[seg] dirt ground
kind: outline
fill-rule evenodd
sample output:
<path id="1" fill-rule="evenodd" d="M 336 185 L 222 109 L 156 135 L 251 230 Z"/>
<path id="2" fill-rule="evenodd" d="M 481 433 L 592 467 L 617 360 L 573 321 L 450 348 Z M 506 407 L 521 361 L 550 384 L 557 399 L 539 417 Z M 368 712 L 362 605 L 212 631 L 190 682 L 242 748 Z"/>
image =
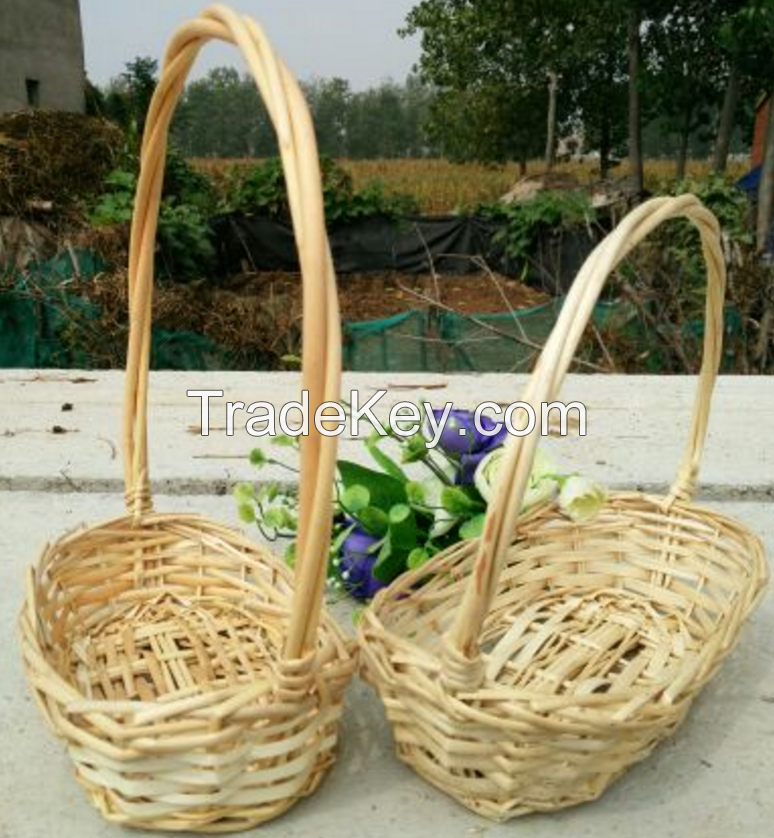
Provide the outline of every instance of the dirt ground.
<path id="1" fill-rule="evenodd" d="M 301 281 L 299 274 L 261 273 L 233 277 L 219 285 L 204 280 L 181 285 L 158 282 L 154 292 L 153 315 L 155 327 L 171 332 L 192 331 L 202 335 L 243 358 L 250 359 L 259 355 L 269 365 L 281 365 L 283 358 L 299 355 L 302 314 Z M 449 275 L 441 276 L 386 274 L 341 275 L 338 280 L 342 320 L 359 322 L 380 319 L 411 310 L 436 306 L 462 314 L 500 313 L 532 307 L 547 301 L 547 296 L 515 280 L 493 274 Z M 95 367 L 118 367 L 123 364 L 126 340 L 127 304 L 125 271 L 113 271 L 82 282 L 72 290 L 100 306 L 102 317 L 98 327 L 86 322 L 74 337 L 93 357 Z"/>
<path id="2" fill-rule="evenodd" d="M 548 301 L 546 295 L 516 280 L 493 273 L 481 272 L 467 275 L 448 274 L 435 277 L 429 274 L 413 275 L 391 273 L 339 275 L 338 282 L 342 319 L 352 321 L 363 321 L 381 319 L 413 309 L 421 309 L 436 305 L 463 314 L 481 314 L 500 313 L 532 307 Z M 283 273 L 262 273 L 235 278 L 226 284 L 226 289 L 241 296 L 252 297 L 254 301 L 265 300 L 271 309 L 280 297 L 294 310 L 300 311 L 301 284 L 299 275 Z"/>

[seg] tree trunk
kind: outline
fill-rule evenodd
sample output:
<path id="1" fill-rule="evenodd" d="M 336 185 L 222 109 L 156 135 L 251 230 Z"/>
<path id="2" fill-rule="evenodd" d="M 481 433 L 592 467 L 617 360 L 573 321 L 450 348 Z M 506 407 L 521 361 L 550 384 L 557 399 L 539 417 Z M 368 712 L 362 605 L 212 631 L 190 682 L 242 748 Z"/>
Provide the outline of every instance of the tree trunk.
<path id="1" fill-rule="evenodd" d="M 608 179 L 610 171 L 611 156 L 612 150 L 612 129 L 609 111 L 606 108 L 602 115 L 602 120 L 600 128 L 600 143 L 599 147 L 600 161 L 600 179 L 604 181 Z"/>
<path id="2" fill-rule="evenodd" d="M 549 83 L 548 88 L 548 107 L 547 130 L 547 136 L 545 158 L 545 167 L 547 171 L 551 170 L 555 164 L 556 146 L 557 110 L 558 78 L 557 72 L 549 71 L 548 76 Z"/>
<path id="3" fill-rule="evenodd" d="M 762 254 L 767 248 L 774 210 L 774 107 L 772 107 L 767 128 L 765 152 L 760 181 L 758 197 L 757 232 L 757 251 Z"/>
<path id="4" fill-rule="evenodd" d="M 740 92 L 741 76 L 738 58 L 734 57 L 731 64 L 720 117 L 714 153 L 713 170 L 721 174 L 726 171 L 730 145 L 733 133 Z"/>
<path id="5" fill-rule="evenodd" d="M 676 161 L 676 178 L 679 182 L 685 179 L 690 137 L 691 133 L 691 123 L 693 112 L 693 108 L 689 108 L 686 112 L 684 118 Z"/>
<path id="6" fill-rule="evenodd" d="M 635 192 L 641 196 L 644 190 L 644 169 L 642 151 L 641 125 L 640 88 L 640 49 L 641 45 L 640 30 L 640 17 L 639 10 L 632 5 L 629 11 L 627 28 L 628 38 L 629 88 L 629 163 Z"/>
<path id="7" fill-rule="evenodd" d="M 528 161 L 526 155 L 522 154 L 519 159 L 519 167 L 520 177 L 524 178 L 527 174 L 528 168 Z"/>
<path id="8" fill-rule="evenodd" d="M 608 179 L 611 167 L 613 125 L 612 120 L 612 106 L 606 97 L 601 112 L 600 141 L 600 179 L 604 181 Z M 611 91 L 615 82 L 615 59 L 612 53 L 608 51 L 606 58 L 607 80 Z"/>

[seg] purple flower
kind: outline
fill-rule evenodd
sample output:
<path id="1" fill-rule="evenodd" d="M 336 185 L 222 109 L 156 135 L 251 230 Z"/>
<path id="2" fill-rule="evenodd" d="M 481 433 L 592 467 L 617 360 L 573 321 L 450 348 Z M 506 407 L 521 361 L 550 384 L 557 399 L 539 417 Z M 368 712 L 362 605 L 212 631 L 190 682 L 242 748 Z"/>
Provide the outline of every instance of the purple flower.
<path id="1" fill-rule="evenodd" d="M 476 470 L 480 462 L 490 453 L 490 449 L 486 449 L 475 453 L 463 454 L 459 459 L 459 466 L 455 474 L 455 485 L 468 485 L 473 484 Z"/>
<path id="2" fill-rule="evenodd" d="M 455 482 L 460 485 L 466 485 L 472 483 L 476 467 L 486 454 L 504 443 L 508 432 L 504 424 L 496 434 L 488 437 L 476 428 L 474 412 L 469 410 L 456 410 L 452 409 L 441 433 L 438 445 L 447 454 L 458 460 L 459 468 L 455 477 Z M 482 430 L 493 431 L 497 425 L 497 421 L 483 413 L 478 420 Z M 443 409 L 433 408 L 433 414 L 437 423 L 443 418 Z M 465 434 L 460 433 L 461 429 L 465 429 Z"/>
<path id="3" fill-rule="evenodd" d="M 373 576 L 373 569 L 378 557 L 378 550 L 368 551 L 381 540 L 356 527 L 345 540 L 341 548 L 339 566 L 339 575 L 345 589 L 351 595 L 359 599 L 371 599 L 385 584 Z"/>

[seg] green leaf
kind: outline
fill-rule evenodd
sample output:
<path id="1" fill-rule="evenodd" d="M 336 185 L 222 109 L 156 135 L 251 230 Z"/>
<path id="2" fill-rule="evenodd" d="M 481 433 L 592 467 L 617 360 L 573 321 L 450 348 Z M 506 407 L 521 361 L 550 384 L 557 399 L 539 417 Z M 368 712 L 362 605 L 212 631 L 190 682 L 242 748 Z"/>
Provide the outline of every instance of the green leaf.
<path id="1" fill-rule="evenodd" d="M 372 442 L 370 437 L 366 442 L 366 448 L 374 460 L 385 473 L 404 483 L 408 481 L 407 476 L 395 461 L 378 447 L 378 441 L 382 439 L 378 434 L 376 440 Z"/>
<path id="2" fill-rule="evenodd" d="M 391 526 L 404 524 L 408 518 L 412 515 L 412 510 L 408 505 L 402 504 L 397 504 L 392 507 L 389 512 L 389 522 Z"/>
<path id="3" fill-rule="evenodd" d="M 374 577 L 385 583 L 389 583 L 406 570 L 406 552 L 393 550 L 393 545 L 391 539 L 391 533 L 384 540 L 377 560 L 374 566 L 373 571 Z"/>
<path id="4" fill-rule="evenodd" d="M 413 506 L 421 506 L 425 504 L 426 500 L 426 493 L 422 484 L 416 481 L 409 481 L 406 485 L 406 493 L 409 503 Z"/>
<path id="5" fill-rule="evenodd" d="M 355 484 L 344 488 L 340 498 L 340 503 L 343 509 L 347 512 L 356 515 L 361 511 L 370 505 L 370 492 L 366 487 L 360 484 Z"/>
<path id="6" fill-rule="evenodd" d="M 383 439 L 389 438 L 392 434 L 392 430 L 388 424 L 383 422 L 378 422 L 384 434 L 380 433 L 377 427 L 373 429 L 366 440 L 365 445 L 373 445 L 379 443 Z"/>
<path id="7" fill-rule="evenodd" d="M 462 540 L 466 540 L 480 538 L 483 533 L 486 517 L 485 513 L 481 513 L 466 521 L 459 527 L 459 535 Z"/>
<path id="8" fill-rule="evenodd" d="M 387 533 L 389 526 L 389 518 L 386 512 L 376 507 L 370 506 L 358 512 L 357 518 L 363 528 L 371 535 L 378 537 L 382 537 Z"/>
<path id="9" fill-rule="evenodd" d="M 342 483 L 345 489 L 354 485 L 364 486 L 370 493 L 370 505 L 386 511 L 396 504 L 406 502 L 405 484 L 390 475 L 370 469 L 346 460 L 340 460 L 337 464 Z"/>
<path id="10" fill-rule="evenodd" d="M 293 543 L 288 544 L 286 548 L 284 557 L 287 564 L 291 567 L 295 567 L 296 559 L 296 542 L 291 542 Z"/>
<path id="11" fill-rule="evenodd" d="M 262 521 L 265 526 L 276 531 L 295 531 L 297 527 L 297 523 L 296 519 L 288 509 L 282 506 L 274 506 L 267 510 L 263 516 Z"/>
<path id="12" fill-rule="evenodd" d="M 256 448 L 251 451 L 249 459 L 251 464 L 255 467 L 260 469 L 266 465 L 269 461 L 269 459 L 261 448 Z"/>
<path id="13" fill-rule="evenodd" d="M 389 536 L 392 546 L 407 553 L 416 546 L 418 540 L 418 529 L 416 520 L 413 510 L 405 504 L 399 504 L 392 507 L 389 514 Z"/>
<path id="14" fill-rule="evenodd" d="M 481 504 L 476 502 L 469 496 L 465 490 L 459 487 L 448 486 L 442 490 L 441 499 L 441 503 L 444 509 L 452 515 L 458 517 L 468 515 L 481 508 Z"/>
<path id="15" fill-rule="evenodd" d="M 402 445 L 402 455 L 401 460 L 404 464 L 408 464 L 425 460 L 429 455 L 429 450 L 426 445 L 427 440 L 420 432 L 410 437 L 406 438 Z"/>
<path id="16" fill-rule="evenodd" d="M 248 504 L 253 502 L 255 498 L 255 490 L 253 484 L 244 482 L 236 485 L 233 491 L 233 496 L 238 504 Z"/>
<path id="17" fill-rule="evenodd" d="M 293 437 L 286 434 L 280 434 L 272 439 L 272 444 L 278 447 L 285 448 L 299 448 L 299 440 L 297 437 Z"/>
<path id="18" fill-rule="evenodd" d="M 262 486 L 259 490 L 257 497 L 258 502 L 261 504 L 267 504 L 272 503 L 280 496 L 280 487 L 275 483 L 270 483 Z M 296 501 L 295 496 L 285 493 L 284 492 L 283 497 L 287 498 L 290 502 L 295 503 Z"/>
<path id="19" fill-rule="evenodd" d="M 238 506 L 238 514 L 241 521 L 246 524 L 251 524 L 256 522 L 255 507 L 247 503 L 243 503 Z"/>
<path id="20" fill-rule="evenodd" d="M 425 548 L 419 547 L 412 550 L 407 557 L 407 566 L 409 570 L 415 570 L 420 567 L 421 567 L 429 561 L 431 557 L 428 551 Z"/>

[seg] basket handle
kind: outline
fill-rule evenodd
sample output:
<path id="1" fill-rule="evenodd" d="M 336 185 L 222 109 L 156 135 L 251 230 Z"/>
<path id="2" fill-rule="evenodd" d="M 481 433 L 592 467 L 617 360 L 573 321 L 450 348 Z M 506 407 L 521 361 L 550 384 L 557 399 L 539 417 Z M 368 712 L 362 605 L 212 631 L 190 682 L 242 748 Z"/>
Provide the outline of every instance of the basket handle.
<path id="1" fill-rule="evenodd" d="M 339 398 L 341 373 L 341 335 L 335 276 L 325 225 L 318 154 L 312 121 L 300 87 L 255 22 L 222 5 L 214 5 L 176 31 L 168 47 L 160 79 L 148 113 L 141 155 L 141 167 L 134 208 L 128 270 L 130 329 L 126 375 L 123 441 L 127 509 L 137 520 L 152 509 L 148 465 L 148 434 L 147 411 L 155 247 L 170 122 L 189 72 L 201 48 L 212 39 L 236 44 L 248 64 L 275 128 L 286 179 L 289 202 L 303 280 L 303 389 L 308 390 L 310 410 Z M 300 502 L 295 594 L 285 649 L 286 659 L 296 660 L 313 647 L 326 577 L 337 438 L 321 436 L 311 422 L 310 435 L 301 439 Z"/>
<path id="2" fill-rule="evenodd" d="M 699 230 L 708 277 L 704 350 L 687 449 L 675 480 L 663 504 L 666 510 L 678 499 L 689 500 L 693 495 L 707 428 L 712 393 L 722 354 L 723 320 L 726 274 L 718 221 L 694 195 L 652 199 L 631 212 L 596 248 L 582 267 L 566 300 L 554 329 L 531 376 L 522 400 L 538 411 L 542 403 L 553 401 L 557 395 L 607 279 L 619 264 L 644 239 L 663 222 L 677 218 L 687 218 Z M 499 476 L 497 492 L 488 510 L 483 534 L 479 542 L 474 571 L 466 587 L 461 606 L 445 639 L 444 678 L 450 686 L 465 690 L 477 686 L 483 673 L 478 642 L 484 619 L 490 608 L 508 547 L 512 543 L 539 439 L 538 432 L 522 437 L 509 436 Z"/>

